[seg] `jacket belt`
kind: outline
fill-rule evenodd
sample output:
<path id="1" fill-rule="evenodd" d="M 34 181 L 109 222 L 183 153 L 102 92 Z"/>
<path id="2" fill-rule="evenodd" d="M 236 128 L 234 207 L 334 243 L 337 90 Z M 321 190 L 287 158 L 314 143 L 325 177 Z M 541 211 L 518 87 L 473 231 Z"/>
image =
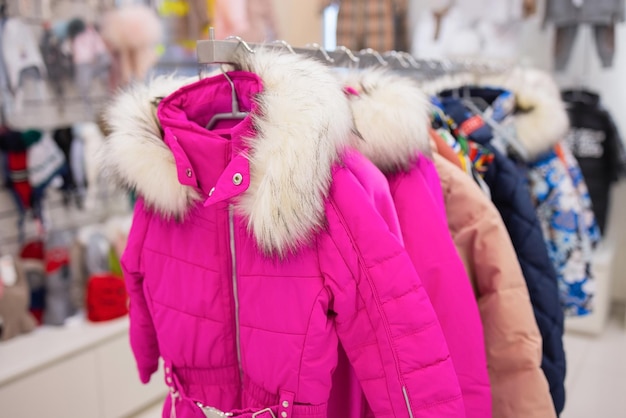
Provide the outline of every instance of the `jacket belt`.
<path id="1" fill-rule="evenodd" d="M 260 410 L 253 412 L 234 412 L 226 413 L 210 407 L 206 407 L 198 405 L 207 418 L 278 418 L 278 408 L 277 406 Z"/>
<path id="2" fill-rule="evenodd" d="M 311 405 L 294 405 L 295 393 L 281 390 L 279 395 L 278 404 L 260 409 L 235 410 L 230 412 L 225 412 L 213 407 L 203 405 L 188 397 L 174 372 L 171 364 L 168 360 L 164 362 L 165 379 L 166 383 L 170 390 L 171 404 L 171 416 L 176 417 L 175 413 L 176 403 L 182 401 L 190 402 L 198 407 L 204 414 L 208 418 L 296 418 L 300 417 L 313 418 L 320 418 L 326 416 L 326 404 L 313 406 Z"/>

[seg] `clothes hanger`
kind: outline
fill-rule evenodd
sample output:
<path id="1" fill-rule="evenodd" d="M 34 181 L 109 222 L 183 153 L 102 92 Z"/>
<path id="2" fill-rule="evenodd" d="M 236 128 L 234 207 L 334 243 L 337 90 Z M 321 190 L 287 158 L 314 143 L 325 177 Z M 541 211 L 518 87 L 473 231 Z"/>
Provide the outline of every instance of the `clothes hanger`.
<path id="1" fill-rule="evenodd" d="M 397 51 L 394 50 L 386 52 L 381 56 L 386 60 L 389 61 L 393 59 L 394 60 L 400 65 L 401 69 L 406 69 L 404 70 L 411 68 L 411 67 L 410 63 Z"/>
<path id="2" fill-rule="evenodd" d="M 293 48 L 287 41 L 283 40 L 276 40 L 271 43 L 272 44 L 286 49 L 292 54 L 296 54 L 295 50 Z"/>
<path id="3" fill-rule="evenodd" d="M 240 111 L 239 103 L 235 86 L 232 80 L 224 69 L 222 64 L 219 66 L 223 76 L 225 77 L 231 88 L 231 112 L 215 113 L 205 127 L 208 130 L 213 129 L 217 122 L 224 120 L 241 120 L 248 116 L 249 112 Z M 254 53 L 255 51 L 249 47 L 247 43 L 241 38 L 237 36 L 232 36 L 225 39 L 235 39 L 239 41 L 249 53 Z M 210 27 L 210 39 L 214 39 L 214 29 Z"/>
<path id="4" fill-rule="evenodd" d="M 360 61 L 360 58 L 354 55 L 352 51 L 348 48 L 342 45 L 341 46 L 337 46 L 336 50 L 340 51 L 349 59 L 349 63 L 348 68 L 351 69 L 358 68 L 358 65 Z"/>
<path id="5" fill-rule="evenodd" d="M 528 152 L 521 142 L 519 142 L 515 136 L 509 134 L 509 132 L 502 128 L 500 124 L 487 115 L 477 106 L 474 100 L 484 105 L 486 110 L 490 105 L 482 98 L 478 97 L 472 97 L 464 96 L 461 100 L 464 105 L 474 114 L 480 116 L 487 125 L 496 133 L 512 148 L 516 155 L 527 162 L 529 157 Z M 469 93 L 469 89 L 466 85 L 464 88 L 464 95 Z"/>
<path id="6" fill-rule="evenodd" d="M 231 89 L 231 112 L 219 113 L 214 114 L 207 124 L 205 128 L 209 130 L 213 129 L 217 122 L 224 120 L 241 120 L 248 116 L 249 112 L 244 112 L 240 110 L 236 90 L 234 84 L 232 80 L 224 70 L 222 66 L 220 66 L 223 75 L 226 79 L 230 85 Z"/>
<path id="7" fill-rule="evenodd" d="M 317 43 L 309 43 L 311 44 L 306 44 L 306 47 L 314 50 L 318 52 L 322 57 L 324 61 L 328 64 L 333 64 L 336 62 L 335 61 L 321 45 Z"/>
<path id="8" fill-rule="evenodd" d="M 359 64 L 360 68 L 362 64 L 365 68 L 368 64 L 364 58 L 371 56 L 375 59 L 374 64 L 377 66 L 385 67 L 389 65 L 388 63 L 379 52 L 371 48 L 366 48 L 358 52 L 361 57 Z"/>

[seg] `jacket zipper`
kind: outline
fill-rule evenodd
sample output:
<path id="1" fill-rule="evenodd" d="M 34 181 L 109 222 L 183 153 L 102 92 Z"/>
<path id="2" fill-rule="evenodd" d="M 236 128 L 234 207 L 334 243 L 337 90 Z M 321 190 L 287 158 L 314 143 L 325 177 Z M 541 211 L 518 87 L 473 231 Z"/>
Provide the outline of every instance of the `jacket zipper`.
<path id="1" fill-rule="evenodd" d="M 231 258 L 231 266 L 232 282 L 235 313 L 235 325 L 236 347 L 240 381 L 240 385 L 242 385 L 243 379 L 243 373 L 241 356 L 240 337 L 239 305 L 236 258 L 235 245 L 234 220 L 234 211 L 232 203 L 229 207 L 229 234 Z"/>
<path id="2" fill-rule="evenodd" d="M 402 389 L 403 395 L 405 399 L 406 404 L 409 415 L 409 418 L 414 418 L 414 416 L 412 412 L 412 409 L 408 394 L 406 386 L 403 386 Z"/>

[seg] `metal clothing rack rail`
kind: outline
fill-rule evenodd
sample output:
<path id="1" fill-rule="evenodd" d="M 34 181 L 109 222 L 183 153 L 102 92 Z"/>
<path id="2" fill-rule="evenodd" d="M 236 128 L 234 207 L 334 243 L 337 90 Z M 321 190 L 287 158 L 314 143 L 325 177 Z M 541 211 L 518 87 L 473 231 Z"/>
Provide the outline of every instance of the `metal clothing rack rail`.
<path id="1" fill-rule="evenodd" d="M 491 60 L 449 59 L 442 60 L 416 59 L 407 52 L 393 51 L 380 52 L 370 48 L 355 52 L 344 46 L 340 46 L 330 52 L 318 44 L 310 44 L 304 47 L 293 47 L 283 40 L 263 44 L 249 43 L 239 37 L 233 36 L 222 40 L 210 39 L 197 41 L 197 55 L 199 64 L 225 64 L 237 62 L 237 57 L 244 53 L 252 54 L 259 48 L 283 48 L 292 53 L 302 54 L 315 58 L 328 65 L 339 67 L 355 68 L 384 67 L 396 71 L 411 73 L 429 77 L 433 77 L 466 72 L 485 74 L 503 73 L 509 71 L 512 67 L 511 63 Z"/>

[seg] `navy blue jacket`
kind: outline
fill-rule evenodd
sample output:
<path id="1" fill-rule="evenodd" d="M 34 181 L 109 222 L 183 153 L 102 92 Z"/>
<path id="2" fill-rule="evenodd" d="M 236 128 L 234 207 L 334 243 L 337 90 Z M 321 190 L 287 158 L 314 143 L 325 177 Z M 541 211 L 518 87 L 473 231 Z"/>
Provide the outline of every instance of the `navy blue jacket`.
<path id="1" fill-rule="evenodd" d="M 559 299 L 557 275 L 551 262 L 546 248 L 540 224 L 523 175 L 518 169 L 515 163 L 491 145 L 492 129 L 486 124 L 470 134 L 467 138 L 483 145 L 496 155 L 483 178 L 491 190 L 491 197 L 502 217 L 516 251 L 528 288 L 535 316 L 543 341 L 542 369 L 548 381 L 557 414 L 563 410 L 565 399 L 565 389 L 564 384 L 566 369 L 566 361 L 563 345 L 564 317 Z M 445 112 L 459 125 L 474 115 L 466 109 L 461 100 L 454 98 L 443 98 L 441 102 Z"/>

